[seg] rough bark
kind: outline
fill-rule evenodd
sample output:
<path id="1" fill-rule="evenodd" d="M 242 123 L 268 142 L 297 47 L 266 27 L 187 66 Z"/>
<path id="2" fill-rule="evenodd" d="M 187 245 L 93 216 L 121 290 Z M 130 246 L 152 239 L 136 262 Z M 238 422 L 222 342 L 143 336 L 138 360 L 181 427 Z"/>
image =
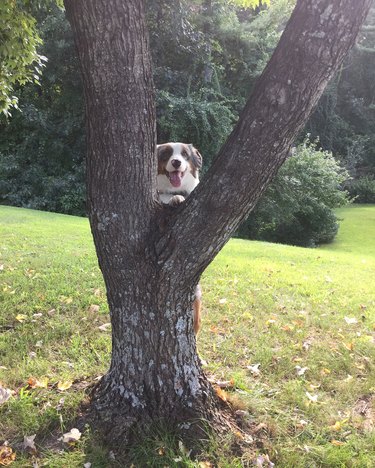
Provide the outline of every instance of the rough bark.
<path id="1" fill-rule="evenodd" d="M 88 136 L 88 181 L 89 215 L 100 266 L 105 280 L 112 324 L 113 351 L 110 370 L 102 380 L 93 400 L 94 407 L 104 422 L 113 427 L 118 439 L 136 422 L 167 418 L 179 423 L 194 418 L 214 419 L 217 413 L 214 395 L 200 367 L 192 324 L 192 303 L 195 285 L 204 269 L 212 260 L 241 221 L 252 209 L 286 156 L 295 136 L 307 119 L 327 83 L 351 46 L 372 0 L 300 0 L 273 56 L 260 79 L 234 130 L 215 161 L 206 178 L 181 207 L 174 210 L 160 205 L 156 192 L 155 119 L 151 65 L 142 0 L 65 0 L 66 9 L 72 26 L 81 63 L 84 82 Z"/>

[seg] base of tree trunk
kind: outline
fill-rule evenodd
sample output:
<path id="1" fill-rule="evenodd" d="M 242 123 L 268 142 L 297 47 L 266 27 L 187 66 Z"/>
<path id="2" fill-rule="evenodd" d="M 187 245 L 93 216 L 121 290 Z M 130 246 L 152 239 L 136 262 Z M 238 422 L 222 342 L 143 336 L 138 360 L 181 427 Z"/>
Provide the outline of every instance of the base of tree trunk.
<path id="1" fill-rule="evenodd" d="M 214 391 L 209 384 L 207 391 L 207 396 L 204 402 L 197 401 L 193 407 L 179 406 L 178 408 L 160 411 L 155 411 L 155 408 L 135 408 L 127 402 L 120 399 L 112 399 L 105 385 L 99 383 L 93 390 L 91 395 L 90 416 L 96 422 L 95 427 L 103 433 L 108 442 L 122 445 L 132 439 L 132 434 L 146 432 L 156 421 L 167 427 L 173 428 L 184 439 L 189 439 L 193 442 L 207 436 L 207 428 L 210 427 L 215 434 L 225 432 L 231 429 L 231 425 L 228 420 L 230 413 L 230 408 L 216 396 Z M 228 414 L 224 417 L 223 409 Z"/>
<path id="2" fill-rule="evenodd" d="M 105 404 L 105 410 L 103 397 L 107 398 L 108 393 L 100 382 L 90 389 L 90 401 L 82 411 L 82 416 L 77 424 L 82 430 L 86 424 L 91 427 L 108 450 L 113 450 L 119 459 L 126 458 L 128 447 L 137 444 L 141 444 L 142 439 L 148 438 L 159 431 L 164 431 L 175 435 L 176 439 L 182 442 L 185 447 L 190 450 L 193 457 L 203 451 L 213 438 L 228 440 L 228 436 L 232 438 L 231 450 L 238 456 L 245 452 L 254 452 L 253 440 L 251 428 L 239 413 L 246 413 L 242 411 L 236 411 L 236 407 L 218 397 L 210 384 L 210 404 L 201 405 L 197 404 L 193 409 L 189 408 L 182 409 L 177 413 L 163 417 L 153 415 L 146 410 L 135 412 L 133 408 L 114 401 Z"/>

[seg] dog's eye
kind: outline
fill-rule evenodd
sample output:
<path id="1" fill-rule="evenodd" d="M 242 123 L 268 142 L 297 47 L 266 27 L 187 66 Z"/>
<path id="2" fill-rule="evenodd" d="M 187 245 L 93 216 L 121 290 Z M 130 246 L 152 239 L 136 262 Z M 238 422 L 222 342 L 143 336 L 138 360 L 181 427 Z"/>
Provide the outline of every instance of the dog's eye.
<path id="1" fill-rule="evenodd" d="M 181 154 L 186 160 L 189 160 L 190 159 L 189 154 L 185 149 L 182 149 Z"/>

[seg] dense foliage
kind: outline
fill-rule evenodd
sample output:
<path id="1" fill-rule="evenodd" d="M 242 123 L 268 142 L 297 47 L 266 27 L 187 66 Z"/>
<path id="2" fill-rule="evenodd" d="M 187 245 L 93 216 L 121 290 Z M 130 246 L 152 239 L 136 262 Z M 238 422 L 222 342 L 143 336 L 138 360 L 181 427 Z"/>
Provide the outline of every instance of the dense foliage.
<path id="1" fill-rule="evenodd" d="M 23 3 L 12 0 L 2 0 L 0 4 L 0 112 L 8 115 L 11 107 L 17 107 L 18 97 L 13 95 L 16 84 L 24 84 L 27 82 L 38 82 L 45 57 L 41 55 L 37 52 L 37 47 L 41 44 L 41 40 L 38 34 L 35 20 Z"/>
<path id="2" fill-rule="evenodd" d="M 345 165 L 353 178 L 347 189 L 352 192 L 351 185 L 356 185 L 358 178 L 375 176 L 375 5 L 371 10 L 359 37 L 357 43 L 339 72 L 326 90 L 306 128 L 313 136 L 319 136 L 322 145 L 325 149 L 333 152 Z M 373 200 L 375 197 L 375 192 L 373 192 Z"/>
<path id="3" fill-rule="evenodd" d="M 332 241 L 338 230 L 338 220 L 332 209 L 345 205 L 348 201 L 348 194 L 341 189 L 342 185 L 349 177 L 348 172 L 339 165 L 331 153 L 318 149 L 318 142 L 311 142 L 307 137 L 304 142 L 297 146 L 279 171 L 274 181 L 266 191 L 260 202 L 247 220 L 240 228 L 237 235 L 241 237 L 305 246 L 314 246 Z"/>
<path id="4" fill-rule="evenodd" d="M 39 209 L 74 214 L 85 214 L 84 161 L 84 142 L 82 89 L 71 31 L 62 11 L 54 6 L 50 14 L 44 14 L 39 17 L 39 29 L 44 40 L 43 53 L 49 59 L 41 80 L 41 86 L 31 85 L 21 88 L 18 93 L 21 112 L 13 112 L 12 120 L 1 125 L 0 150 L 0 197 L 2 203 Z"/>
<path id="5" fill-rule="evenodd" d="M 230 132 L 249 93 L 272 53 L 293 7 L 294 0 L 273 0 L 267 8 L 247 9 L 240 6 L 242 0 L 177 0 L 147 0 L 147 7 L 156 91 L 159 142 L 175 140 L 194 143 L 204 155 L 205 171 Z M 44 0 L 42 11 L 35 6 L 31 12 L 37 21 L 38 31 L 44 43 L 38 54 L 49 57 L 39 85 L 30 83 L 16 92 L 21 111 L 13 111 L 13 117 L 0 121 L 0 203 L 81 215 L 85 215 L 84 160 L 84 132 L 80 76 L 70 29 L 62 11 L 48 0 Z M 375 96 L 375 8 L 373 8 L 358 45 L 324 95 L 306 128 L 315 139 L 319 135 L 321 147 L 332 152 L 349 171 L 353 179 L 346 187 L 358 201 L 374 202 L 375 194 L 373 179 L 375 163 L 375 117 L 373 104 Z M 312 228 L 330 217 L 330 227 L 336 223 L 329 204 L 324 210 L 318 202 L 310 207 L 309 222 L 291 225 L 289 235 L 285 223 L 283 235 L 280 231 L 276 240 L 305 244 L 321 242 L 332 238 L 333 226 L 325 236 L 316 236 Z M 260 206 L 284 204 L 280 211 L 286 220 L 291 218 L 300 201 L 297 196 L 292 200 L 294 189 L 290 182 L 277 185 L 277 180 Z M 255 226 L 240 229 L 248 235 L 270 239 L 270 213 L 259 207 L 251 219 Z M 264 218 L 263 228 L 256 230 L 261 212 Z M 296 169 L 289 161 L 283 171 Z"/>

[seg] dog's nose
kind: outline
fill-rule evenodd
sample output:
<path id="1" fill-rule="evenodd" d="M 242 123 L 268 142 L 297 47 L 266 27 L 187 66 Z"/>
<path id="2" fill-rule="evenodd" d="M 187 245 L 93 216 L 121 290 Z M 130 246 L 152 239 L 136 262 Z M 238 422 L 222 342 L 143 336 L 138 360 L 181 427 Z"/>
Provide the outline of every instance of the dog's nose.
<path id="1" fill-rule="evenodd" d="M 175 159 L 171 161 L 172 166 L 176 169 L 178 169 L 181 165 L 181 161 L 176 159 Z"/>

